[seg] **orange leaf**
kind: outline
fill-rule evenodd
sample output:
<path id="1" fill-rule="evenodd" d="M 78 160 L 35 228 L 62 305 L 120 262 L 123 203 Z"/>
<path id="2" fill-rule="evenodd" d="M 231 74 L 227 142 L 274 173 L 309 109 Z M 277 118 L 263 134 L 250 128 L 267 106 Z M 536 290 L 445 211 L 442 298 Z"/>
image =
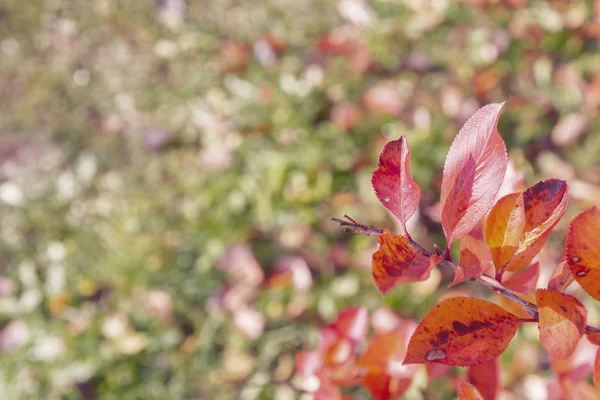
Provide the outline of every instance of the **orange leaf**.
<path id="1" fill-rule="evenodd" d="M 564 213 L 568 204 L 569 192 L 567 184 L 563 181 L 555 179 L 552 179 L 540 182 L 528 188 L 523 194 L 526 221 L 523 235 L 521 238 L 518 249 L 506 266 L 506 271 L 516 271 L 528 265 L 531 261 L 539 252 L 547 240 L 552 230 Z"/>
<path id="2" fill-rule="evenodd" d="M 486 219 L 484 234 L 485 241 L 490 249 L 497 272 L 508 263 L 517 250 L 525 227 L 525 210 L 522 193 L 514 193 L 502 197 L 492 208 Z"/>
<path id="3" fill-rule="evenodd" d="M 470 384 L 466 382 L 461 382 L 460 387 L 459 385 L 458 398 L 460 400 L 484 400 L 484 399 L 479 393 L 475 387 Z"/>
<path id="4" fill-rule="evenodd" d="M 372 183 L 378 198 L 383 205 L 398 218 L 406 234 L 408 234 L 406 227 L 406 223 L 418 208 L 420 197 L 420 188 L 416 182 L 412 179 L 410 171 L 410 148 L 404 135 L 399 140 L 391 141 L 386 144 L 380 156 L 377 170 L 374 171 L 372 177 Z"/>
<path id="5" fill-rule="evenodd" d="M 501 388 L 500 365 L 499 360 L 496 358 L 484 364 L 476 366 L 470 367 L 468 371 L 468 381 L 476 388 L 484 400 L 495 400 Z"/>
<path id="6" fill-rule="evenodd" d="M 447 248 L 458 238 L 470 232 L 473 228 L 492 206 L 505 174 L 508 160 L 505 145 L 496 127 L 503 104 L 491 104 L 481 108 L 467 121 L 453 141 L 445 161 L 441 190 L 442 224 L 448 243 Z"/>
<path id="7" fill-rule="evenodd" d="M 539 313 L 539 322 L 540 340 L 542 345 L 549 355 L 558 359 L 566 359 L 572 354 L 584 332 L 587 316 L 587 310 L 575 297 L 558 292 L 545 289 L 538 289 L 536 292 L 536 297 Z"/>
<path id="8" fill-rule="evenodd" d="M 364 385 L 371 394 L 374 399 L 383 400 L 397 398 L 403 394 L 411 384 L 413 376 L 418 366 L 401 365 L 406 353 L 406 344 L 408 339 L 406 329 L 399 328 L 392 332 L 377 334 L 373 336 L 366 351 L 361 357 L 358 364 L 363 367 L 366 372 L 362 379 Z"/>
<path id="9" fill-rule="evenodd" d="M 410 245 L 405 237 L 389 233 L 385 233 L 378 237 L 379 249 L 373 254 L 372 265 L 372 271 L 374 283 L 384 295 L 397 285 L 403 283 L 407 283 L 421 281 L 427 279 L 433 266 L 429 258 L 424 256 L 419 253 Z"/>
<path id="10" fill-rule="evenodd" d="M 452 286 L 471 278 L 480 276 L 493 266 L 491 254 L 486 244 L 470 236 L 466 236 L 461 239 L 460 248 L 460 263 L 457 267 L 455 272 L 454 281 L 448 286 Z"/>
<path id="11" fill-rule="evenodd" d="M 533 290 L 536 286 L 537 282 L 539 278 L 540 271 L 540 267 L 539 262 L 535 262 L 534 264 L 510 277 L 503 282 L 503 285 L 507 288 L 515 292 L 520 293 L 528 293 Z"/>
<path id="12" fill-rule="evenodd" d="M 463 297 L 454 297 L 444 300 L 430 310 L 421 322 L 409 342 L 407 354 L 404 364 L 433 362 L 450 365 L 469 366 L 482 364 L 500 355 L 505 349 L 516 332 L 519 324 L 522 320 L 497 305 L 480 299 Z"/>
<path id="13" fill-rule="evenodd" d="M 573 275 L 567 265 L 566 261 L 563 261 L 558 264 L 550 278 L 548 284 L 548 289 L 563 292 L 574 280 Z"/>
<path id="14" fill-rule="evenodd" d="M 600 212 L 595 207 L 579 214 L 571 223 L 567 234 L 566 245 L 566 260 L 575 279 L 588 294 L 600 302 Z"/>

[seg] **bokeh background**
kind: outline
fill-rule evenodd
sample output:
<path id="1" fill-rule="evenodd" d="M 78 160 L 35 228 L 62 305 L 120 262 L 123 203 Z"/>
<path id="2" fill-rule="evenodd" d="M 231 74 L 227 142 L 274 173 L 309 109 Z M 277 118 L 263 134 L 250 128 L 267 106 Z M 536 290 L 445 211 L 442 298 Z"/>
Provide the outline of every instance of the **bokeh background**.
<path id="1" fill-rule="evenodd" d="M 530 185 L 549 176 L 568 180 L 572 202 L 541 258 L 545 280 L 561 257 L 565 228 L 576 211 L 600 203 L 600 143 L 598 110 L 600 103 L 600 3 L 591 1 L 451 0 L 277 0 L 37 1 L 3 0 L 0 4 L 0 391 L 2 399 L 294 399 L 294 355 L 315 345 L 316 331 L 347 305 L 366 305 L 372 311 L 384 305 L 404 318 L 419 320 L 447 289 L 439 271 L 428 282 L 396 288 L 383 299 L 370 280 L 370 257 L 376 246 L 375 239 L 347 234 L 329 218 L 349 214 L 358 221 L 395 230 L 394 221 L 374 195 L 369 179 L 384 143 L 405 133 L 412 147 L 412 171 L 423 190 L 421 209 L 410 229 L 423 245 L 443 244 L 436 206 L 444 158 L 451 141 L 466 119 L 484 103 L 507 101 L 499 126 L 512 160 L 510 184 Z M 503 360 L 509 389 L 524 396 L 552 374 L 534 330 L 521 329 Z M 438 382 L 427 398 L 453 398 L 451 383 Z M 460 290 L 484 296 L 480 289 L 464 284 Z M 420 390 L 410 390 L 407 399 L 423 398 Z M 367 396 L 359 387 L 349 391 L 359 399 Z M 591 306 L 590 323 L 599 319 Z"/>

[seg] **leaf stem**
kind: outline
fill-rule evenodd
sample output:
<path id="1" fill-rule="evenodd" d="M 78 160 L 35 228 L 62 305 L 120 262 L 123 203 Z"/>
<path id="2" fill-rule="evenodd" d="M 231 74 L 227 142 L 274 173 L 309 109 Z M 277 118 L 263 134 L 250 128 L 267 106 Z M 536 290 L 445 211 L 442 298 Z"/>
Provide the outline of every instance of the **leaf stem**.
<path id="1" fill-rule="evenodd" d="M 539 311 L 537 305 L 522 298 L 515 293 L 503 286 L 501 282 L 486 275 L 469 279 L 476 282 L 501 295 L 519 304 L 531 315 L 532 319 L 523 319 L 523 322 L 535 322 L 539 321 Z M 385 234 L 385 229 L 378 228 L 372 225 L 366 225 L 360 224 L 350 217 L 346 215 L 343 216 L 348 220 L 346 221 L 336 218 L 332 218 L 333 221 L 337 222 L 346 229 L 347 232 L 366 234 L 370 236 Z M 456 266 L 450 256 L 449 249 L 445 252 L 434 243 L 434 253 L 427 250 L 408 236 L 407 240 L 412 247 L 424 256 L 429 257 L 434 254 L 445 258 L 437 264 L 442 265 L 446 268 L 450 269 L 453 273 L 456 271 Z M 600 329 L 592 326 L 586 325 L 585 330 L 586 333 L 600 333 Z"/>

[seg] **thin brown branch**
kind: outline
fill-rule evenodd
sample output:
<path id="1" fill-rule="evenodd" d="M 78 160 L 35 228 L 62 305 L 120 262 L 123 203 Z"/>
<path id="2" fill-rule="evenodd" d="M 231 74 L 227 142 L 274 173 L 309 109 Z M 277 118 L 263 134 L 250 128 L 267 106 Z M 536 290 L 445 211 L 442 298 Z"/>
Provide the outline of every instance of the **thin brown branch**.
<path id="1" fill-rule="evenodd" d="M 486 275 L 475 278 L 471 278 L 471 281 L 476 282 L 501 295 L 521 305 L 532 317 L 533 321 L 539 321 L 539 311 L 537 305 L 527 300 L 522 298 L 518 295 L 505 287 L 497 280 Z M 370 235 L 380 235 L 386 232 L 382 229 L 371 225 L 363 225 L 358 223 L 347 215 L 344 216 L 348 221 L 341 220 L 337 218 L 332 218 L 333 221 L 340 223 L 340 225 L 345 227 L 347 232 L 360 233 Z M 456 272 L 456 266 L 450 257 L 449 253 L 442 250 L 436 245 L 434 245 L 435 255 L 442 256 L 446 258 L 437 264 Z M 407 238 L 409 244 L 416 250 L 423 255 L 429 257 L 433 254 L 414 241 L 412 238 Z M 587 325 L 585 328 L 586 333 L 600 333 L 600 329 L 592 326 Z"/>

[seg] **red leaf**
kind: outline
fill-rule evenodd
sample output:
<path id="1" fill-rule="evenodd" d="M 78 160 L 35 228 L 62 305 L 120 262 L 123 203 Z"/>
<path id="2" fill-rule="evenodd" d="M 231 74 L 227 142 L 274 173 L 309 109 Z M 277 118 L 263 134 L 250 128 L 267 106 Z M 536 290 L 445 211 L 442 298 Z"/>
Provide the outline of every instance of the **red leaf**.
<path id="1" fill-rule="evenodd" d="M 535 289 L 537 282 L 539 278 L 540 271 L 540 267 L 539 262 L 535 262 L 534 264 L 527 268 L 511 276 L 502 283 L 507 288 L 515 292 L 525 294 Z"/>
<path id="2" fill-rule="evenodd" d="M 500 363 L 497 358 L 483 364 L 476 366 L 470 367 L 468 371 L 468 381 L 476 388 L 484 400 L 495 400 L 501 389 Z"/>
<path id="3" fill-rule="evenodd" d="M 333 328 L 341 335 L 350 340 L 355 344 L 360 344 L 364 339 L 368 330 L 369 320 L 368 312 L 366 307 L 349 307 L 339 313 L 336 320 L 333 324 Z"/>
<path id="4" fill-rule="evenodd" d="M 461 239 L 460 248 L 461 255 L 460 258 L 460 263 L 457 267 L 453 282 L 448 286 L 451 286 L 474 277 L 479 277 L 491 268 L 493 265 L 491 254 L 489 249 L 486 244 L 470 236 L 466 236 Z"/>
<path id="5" fill-rule="evenodd" d="M 359 361 L 359 366 L 364 368 L 366 374 L 363 378 L 363 383 L 375 400 L 384 400 L 397 398 L 403 394 L 410 385 L 414 374 L 418 366 L 401 365 L 406 353 L 406 346 L 408 338 L 406 329 L 399 328 L 392 332 L 377 334 L 373 336 L 366 351 L 361 357 Z"/>
<path id="6" fill-rule="evenodd" d="M 458 398 L 460 400 L 484 400 L 475 387 L 470 384 L 466 382 L 461 382 L 460 387 L 459 385 Z"/>
<path id="7" fill-rule="evenodd" d="M 416 182 L 412 179 L 410 171 L 410 147 L 404 135 L 399 140 L 391 141 L 386 144 L 380 156 L 377 170 L 375 170 L 372 176 L 372 183 L 378 198 L 383 205 L 398 218 L 407 236 L 406 223 L 418 208 L 421 193 L 420 188 Z"/>
<path id="8" fill-rule="evenodd" d="M 563 261 L 558 264 L 549 280 L 548 285 L 548 289 L 562 292 L 575 280 L 568 266 L 566 261 Z"/>
<path id="9" fill-rule="evenodd" d="M 397 285 L 403 283 L 415 282 L 424 280 L 428 278 L 433 265 L 429 257 L 425 257 L 419 253 L 410 245 L 405 237 L 388 233 L 385 233 L 378 237 L 379 249 L 373 254 L 372 265 L 372 271 L 374 283 L 384 295 Z"/>
<path id="10" fill-rule="evenodd" d="M 530 187 L 523 193 L 526 221 L 523 235 L 519 243 L 519 247 L 511 259 L 506 266 L 506 271 L 516 271 L 527 266 L 539 252 L 547 240 L 553 228 L 558 222 L 566 210 L 569 197 L 569 192 L 567 184 L 563 181 L 555 179 L 545 180 Z"/>
<path id="11" fill-rule="evenodd" d="M 482 364 L 499 356 L 505 349 L 516 332 L 521 319 L 493 303 L 474 298 L 460 297 L 452 297 L 441 302 L 430 310 L 421 322 L 409 342 L 407 354 L 404 364 L 435 362 L 449 365 L 470 366 Z"/>
<path id="12" fill-rule="evenodd" d="M 441 191 L 442 223 L 449 247 L 458 238 L 468 233 L 490 209 L 504 177 L 508 160 L 505 145 L 496 127 L 503 104 L 490 104 L 477 111 L 465 124 L 456 137 L 450 149 L 445 162 Z"/>
<path id="13" fill-rule="evenodd" d="M 571 223 L 567 234 L 566 245 L 566 260 L 575 279 L 588 294 L 600 302 L 600 212 L 595 207 L 579 214 Z"/>
<path id="14" fill-rule="evenodd" d="M 572 354 L 584 332 L 587 316 L 587 310 L 575 297 L 558 292 L 545 289 L 538 289 L 536 292 L 536 297 L 539 313 L 539 322 L 540 340 L 542 345 L 549 355 L 558 359 L 566 359 Z"/>

